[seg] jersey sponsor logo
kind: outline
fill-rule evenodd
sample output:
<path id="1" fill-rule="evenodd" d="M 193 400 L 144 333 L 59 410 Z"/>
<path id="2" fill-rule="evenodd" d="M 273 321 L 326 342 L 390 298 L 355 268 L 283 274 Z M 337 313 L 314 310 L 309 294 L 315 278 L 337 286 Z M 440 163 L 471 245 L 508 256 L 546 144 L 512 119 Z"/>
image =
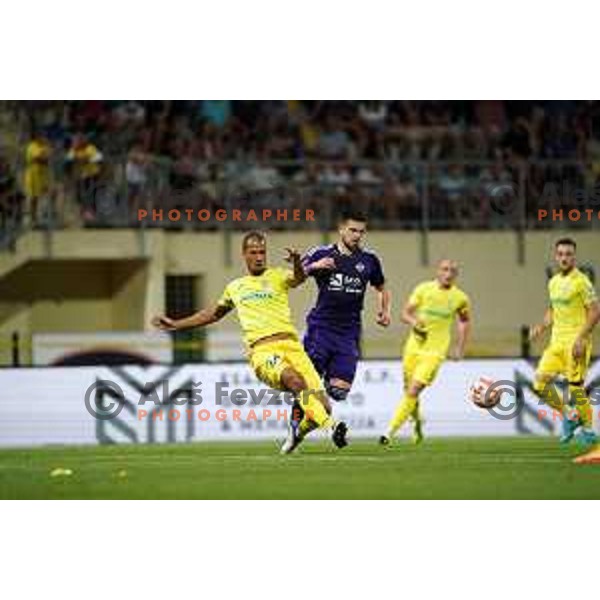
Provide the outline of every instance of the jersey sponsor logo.
<path id="1" fill-rule="evenodd" d="M 447 318 L 452 316 L 452 312 L 451 308 L 446 309 L 438 308 L 425 308 L 421 310 L 425 314 L 436 317 Z"/>
<path id="2" fill-rule="evenodd" d="M 335 273 L 330 276 L 328 284 L 328 291 L 342 291 L 348 293 L 357 293 L 355 294 L 363 293 L 364 289 L 362 280 L 358 277 L 349 276 L 341 273 Z"/>
<path id="3" fill-rule="evenodd" d="M 253 291 L 240 295 L 240 302 L 259 300 L 260 301 L 270 299 L 275 295 L 269 290 L 264 291 Z"/>

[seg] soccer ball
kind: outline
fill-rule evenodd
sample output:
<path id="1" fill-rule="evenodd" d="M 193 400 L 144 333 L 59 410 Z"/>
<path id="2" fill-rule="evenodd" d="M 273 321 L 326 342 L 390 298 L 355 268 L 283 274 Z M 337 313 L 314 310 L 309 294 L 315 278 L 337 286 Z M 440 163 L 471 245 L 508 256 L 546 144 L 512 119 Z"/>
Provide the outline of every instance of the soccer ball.
<path id="1" fill-rule="evenodd" d="M 477 406 L 484 409 L 492 408 L 497 405 L 501 398 L 501 390 L 497 388 L 489 389 L 494 383 L 494 379 L 487 376 L 480 376 L 476 382 L 469 387 L 469 399 Z"/>

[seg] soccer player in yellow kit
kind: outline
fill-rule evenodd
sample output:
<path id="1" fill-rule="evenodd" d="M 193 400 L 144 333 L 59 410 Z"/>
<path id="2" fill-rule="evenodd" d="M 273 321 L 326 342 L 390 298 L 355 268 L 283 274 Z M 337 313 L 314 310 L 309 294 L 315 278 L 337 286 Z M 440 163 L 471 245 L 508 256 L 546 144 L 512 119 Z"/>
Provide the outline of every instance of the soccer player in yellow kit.
<path id="1" fill-rule="evenodd" d="M 471 314 L 470 301 L 466 293 L 454 285 L 458 274 L 458 265 L 454 260 L 444 259 L 439 262 L 435 279 L 419 284 L 413 291 L 402 312 L 402 321 L 412 328 L 404 348 L 403 359 L 404 381 L 404 396 L 399 404 L 386 432 L 378 441 L 383 445 L 388 445 L 408 418 L 412 416 L 414 423 L 414 441 L 419 444 L 422 440 L 422 421 L 419 412 L 419 396 L 424 389 L 432 384 L 447 355 L 451 340 L 451 330 L 456 318 L 458 322 L 456 345 L 450 357 L 456 360 L 462 359 L 470 330 Z"/>
<path id="2" fill-rule="evenodd" d="M 298 398 L 293 408 L 288 437 L 280 450 L 285 454 L 291 453 L 311 430 L 318 428 L 330 429 L 333 443 L 339 448 L 347 445 L 347 425 L 343 422 L 335 422 L 331 416 L 331 409 L 320 378 L 299 340 L 297 331 L 291 320 L 288 294 L 290 289 L 298 286 L 307 278 L 298 252 L 288 248 L 287 260 L 293 264 L 293 270 L 267 267 L 266 250 L 266 237 L 261 232 L 250 232 L 243 237 L 242 252 L 249 274 L 229 282 L 217 303 L 186 318 L 174 320 L 162 315 L 152 319 L 153 325 L 163 330 L 173 330 L 204 326 L 217 322 L 235 308 L 237 312 L 251 366 L 259 379 L 271 388 L 291 392 Z"/>
<path id="3" fill-rule="evenodd" d="M 535 340 L 548 330 L 552 330 L 550 343 L 544 350 L 536 371 L 534 390 L 546 403 L 562 415 L 562 443 L 567 443 L 577 434 L 577 439 L 586 444 L 594 443 L 597 439 L 592 429 L 592 409 L 584 388 L 584 381 L 589 366 L 592 348 L 591 334 L 600 317 L 600 306 L 594 289 L 588 277 L 576 267 L 576 242 L 569 238 L 561 238 L 555 244 L 555 260 L 560 270 L 548 282 L 549 307 L 546 311 L 543 323 L 530 327 L 530 339 Z M 570 402 L 565 402 L 553 385 L 554 378 L 561 375 L 568 380 Z"/>

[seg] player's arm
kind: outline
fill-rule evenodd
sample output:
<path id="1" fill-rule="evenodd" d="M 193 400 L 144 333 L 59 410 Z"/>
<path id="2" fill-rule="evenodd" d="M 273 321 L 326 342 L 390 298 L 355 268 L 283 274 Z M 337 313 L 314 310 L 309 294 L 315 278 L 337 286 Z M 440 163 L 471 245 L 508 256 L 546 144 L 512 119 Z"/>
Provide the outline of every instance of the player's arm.
<path id="1" fill-rule="evenodd" d="M 292 272 L 288 278 L 287 282 L 289 286 L 293 288 L 299 286 L 306 280 L 308 275 L 305 271 L 299 252 L 293 248 L 285 248 L 287 255 L 284 259 L 292 265 Z"/>
<path id="2" fill-rule="evenodd" d="M 335 260 L 329 256 L 321 256 L 322 252 L 317 249 L 313 249 L 308 251 L 302 259 L 302 265 L 307 276 L 313 276 L 317 275 L 319 271 L 326 271 L 335 268 Z"/>
<path id="3" fill-rule="evenodd" d="M 413 329 L 414 333 L 424 338 L 427 335 L 426 324 L 417 316 L 418 304 L 411 299 L 404 305 L 401 315 L 401 321 L 409 326 Z"/>
<path id="4" fill-rule="evenodd" d="M 552 327 L 553 321 L 553 312 L 551 307 L 548 307 L 544 314 L 544 318 L 542 323 L 536 324 L 530 327 L 529 335 L 530 340 L 534 341 L 542 335 L 548 330 Z"/>
<path id="5" fill-rule="evenodd" d="M 589 283 L 583 293 L 583 298 L 586 309 L 586 321 L 582 327 L 573 345 L 573 357 L 580 358 L 584 355 L 586 340 L 588 339 L 597 323 L 600 321 L 600 304 L 592 287 Z"/>
<path id="6" fill-rule="evenodd" d="M 457 323 L 457 337 L 454 349 L 451 355 L 454 360 L 460 360 L 464 357 L 466 345 L 470 337 L 471 329 L 471 318 L 468 305 L 457 313 L 458 320 Z"/>
<path id="7" fill-rule="evenodd" d="M 390 291 L 386 289 L 384 284 L 375 287 L 377 296 L 377 316 L 376 323 L 384 327 L 390 326 L 391 318 L 391 295 Z"/>
<path id="8" fill-rule="evenodd" d="M 594 328 L 600 320 L 600 302 L 597 300 L 591 304 L 587 308 L 587 316 L 586 321 L 578 337 L 585 338 L 589 336 L 592 332 Z"/>
<path id="9" fill-rule="evenodd" d="M 424 321 L 417 316 L 417 312 L 423 301 L 422 292 L 422 288 L 419 284 L 413 291 L 404 306 L 401 313 L 401 321 L 411 327 L 414 333 L 424 338 L 427 334 L 426 325 Z"/>
<path id="10" fill-rule="evenodd" d="M 216 304 L 201 310 L 187 317 L 180 319 L 172 319 L 164 315 L 158 315 L 152 319 L 152 325 L 157 328 L 163 331 L 172 331 L 206 326 L 218 321 L 231 311 L 233 307 L 221 304 Z"/>
<path id="11" fill-rule="evenodd" d="M 370 284 L 374 287 L 377 293 L 377 314 L 376 323 L 384 327 L 390 326 L 391 318 L 391 294 L 385 287 L 385 279 L 381 262 L 377 256 L 373 253 L 372 258 L 372 267 L 369 279 Z"/>

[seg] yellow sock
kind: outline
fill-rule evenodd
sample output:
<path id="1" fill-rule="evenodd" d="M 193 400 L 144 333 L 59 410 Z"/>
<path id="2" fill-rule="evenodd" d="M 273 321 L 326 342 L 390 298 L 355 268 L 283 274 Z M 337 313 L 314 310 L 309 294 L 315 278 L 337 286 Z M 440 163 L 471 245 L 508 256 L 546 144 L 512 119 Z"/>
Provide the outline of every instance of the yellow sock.
<path id="1" fill-rule="evenodd" d="M 408 418 L 416 409 L 418 405 L 418 398 L 405 393 L 405 395 L 396 409 L 394 415 L 389 424 L 387 437 L 390 438 L 394 436 L 397 431 L 398 431 Z"/>
<path id="2" fill-rule="evenodd" d="M 318 428 L 331 429 L 334 427 L 335 423 L 334 419 L 328 414 L 324 406 L 316 395 L 314 391 L 301 392 L 299 400 L 302 408 L 304 410 L 305 416 L 300 425 L 300 434 L 304 430 L 307 434 L 309 430 L 307 424 L 304 424 L 305 421 L 312 421 Z"/>
<path id="3" fill-rule="evenodd" d="M 415 422 L 419 420 L 421 418 L 420 411 L 420 407 L 418 398 L 417 397 L 417 402 L 415 403 L 415 407 L 413 411 L 411 412 L 410 416 Z"/>
<path id="4" fill-rule="evenodd" d="M 581 423 L 584 427 L 592 427 L 592 409 L 590 400 L 585 391 L 583 385 L 569 384 L 569 391 L 573 404 L 579 415 Z"/>

